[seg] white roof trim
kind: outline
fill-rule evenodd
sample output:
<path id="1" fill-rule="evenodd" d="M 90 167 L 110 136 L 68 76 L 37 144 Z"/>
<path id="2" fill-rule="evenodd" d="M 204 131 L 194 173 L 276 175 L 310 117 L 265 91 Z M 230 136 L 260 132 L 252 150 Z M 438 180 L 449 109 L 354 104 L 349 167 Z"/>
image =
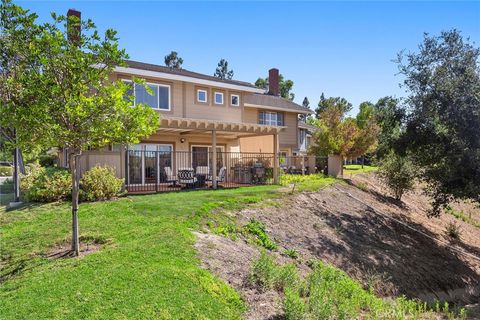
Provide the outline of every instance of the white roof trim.
<path id="1" fill-rule="evenodd" d="M 277 107 L 261 105 L 252 104 L 248 103 L 244 103 L 244 107 L 257 108 L 259 108 L 269 110 L 286 111 L 296 113 L 307 114 L 311 114 L 311 112 L 307 111 L 299 110 L 295 110 L 287 108 Z"/>
<path id="2" fill-rule="evenodd" d="M 179 75 L 161 72 L 155 71 L 146 70 L 134 68 L 123 67 L 117 66 L 114 70 L 115 72 L 139 76 L 159 78 L 178 81 L 192 82 L 193 83 L 216 87 L 249 92 L 256 93 L 263 93 L 265 89 L 256 88 L 240 85 L 215 81 L 211 80 L 201 79 L 189 76 Z"/>

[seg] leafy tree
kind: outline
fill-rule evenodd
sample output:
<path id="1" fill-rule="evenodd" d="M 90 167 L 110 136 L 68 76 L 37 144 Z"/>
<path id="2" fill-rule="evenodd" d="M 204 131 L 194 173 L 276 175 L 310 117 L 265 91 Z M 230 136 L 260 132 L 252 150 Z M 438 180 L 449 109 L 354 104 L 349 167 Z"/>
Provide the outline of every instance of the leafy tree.
<path id="1" fill-rule="evenodd" d="M 390 152 L 400 137 L 402 130 L 402 126 L 404 122 L 406 114 L 405 109 L 400 106 L 398 98 L 388 97 L 380 98 L 374 106 L 374 112 L 377 123 L 380 129 L 378 140 L 378 145 L 376 153 L 377 157 L 381 159 Z"/>
<path id="2" fill-rule="evenodd" d="M 119 49 L 115 30 L 108 29 L 102 39 L 91 20 L 80 20 L 76 17 L 57 16 L 52 14 L 53 22 L 42 25 L 43 31 L 31 47 L 38 55 L 42 70 L 33 80 L 40 96 L 40 102 L 35 106 L 20 106 L 21 114 L 29 113 L 40 121 L 34 124 L 22 119 L 15 119 L 14 126 L 30 132 L 30 139 L 24 139 L 23 143 L 33 145 L 38 144 L 65 147 L 68 151 L 72 188 L 72 250 L 75 256 L 79 254 L 78 218 L 79 174 L 79 158 L 86 149 L 99 148 L 111 143 L 123 143 L 136 142 L 142 137 L 149 135 L 158 125 L 158 115 L 148 106 L 139 104 L 131 107 L 132 103 L 123 98 L 128 89 L 126 84 L 119 81 L 112 82 L 108 79 L 116 65 L 125 65 L 124 60 L 127 56 L 124 51 Z M 83 30 L 80 35 L 79 28 Z"/>
<path id="3" fill-rule="evenodd" d="M 402 195 L 406 192 L 413 189 L 416 173 L 417 171 L 411 160 L 408 156 L 400 156 L 392 150 L 382 159 L 378 173 L 381 178 L 392 191 L 397 200 L 401 200 Z"/>
<path id="4" fill-rule="evenodd" d="M 19 155 L 19 147 L 22 141 L 32 135 L 29 131 L 15 126 L 15 121 L 20 119 L 28 124 L 25 129 L 39 121 L 34 115 L 38 100 L 39 92 L 34 80 L 36 76 L 41 70 L 35 51 L 30 48 L 41 31 L 35 23 L 37 15 L 29 12 L 16 5 L 12 4 L 10 0 L 2 0 L 0 4 L 0 137 L 2 153 L 13 153 L 15 149 L 15 154 Z M 14 173 L 15 195 L 15 201 L 19 201 L 19 171 L 15 169 Z M 26 150 L 39 149 L 40 145 L 36 145 Z M 13 158 L 3 154 L 2 158 Z M 14 167 L 18 169 L 18 160 Z"/>
<path id="5" fill-rule="evenodd" d="M 357 124 L 359 128 L 363 128 L 367 125 L 369 120 L 373 118 L 374 107 L 372 103 L 370 102 L 362 102 L 359 106 L 359 112 L 356 117 Z"/>
<path id="6" fill-rule="evenodd" d="M 294 82 L 291 80 L 285 80 L 283 75 L 279 73 L 279 84 L 280 96 L 291 101 L 293 101 L 295 97 L 295 94 L 291 92 L 292 88 L 293 88 Z M 268 77 L 266 78 L 258 78 L 255 83 L 255 87 L 261 88 L 267 90 L 269 85 L 269 79 Z"/>
<path id="7" fill-rule="evenodd" d="M 183 63 L 183 59 L 180 57 L 179 57 L 177 52 L 175 51 L 170 51 L 172 52 L 164 57 L 164 62 L 166 66 L 172 68 L 177 69 L 181 69 L 181 67 Z"/>
<path id="8" fill-rule="evenodd" d="M 234 72 L 233 70 L 229 70 L 228 67 L 228 61 L 224 60 L 226 59 L 221 59 L 218 64 L 218 65 L 214 74 L 214 76 L 219 78 L 222 79 L 226 79 L 230 80 L 233 78 Z"/>
<path id="9" fill-rule="evenodd" d="M 376 147 L 378 131 L 373 112 L 366 116 L 366 111 L 361 109 L 357 118 L 345 118 L 345 109 L 337 104 L 330 104 L 319 113 L 319 118 L 314 123 L 320 128 L 313 133 L 312 139 L 311 152 L 321 156 L 327 156 L 331 154 L 339 155 L 350 158 L 357 157 L 371 151 Z M 346 103 L 341 104 L 344 105 L 350 104 L 344 99 Z M 371 108 L 371 106 L 367 106 L 362 109 Z"/>
<path id="10" fill-rule="evenodd" d="M 346 99 L 339 97 L 333 97 L 325 98 L 324 94 L 322 92 L 318 106 L 316 110 L 315 109 L 315 114 L 317 118 L 320 118 L 320 114 L 327 109 L 332 108 L 337 108 L 342 114 L 346 114 L 352 110 L 352 104 L 347 101 Z"/>
<path id="11" fill-rule="evenodd" d="M 475 47 L 456 30 L 442 32 L 439 37 L 425 34 L 423 42 L 419 47 L 419 52 L 399 54 L 398 63 L 400 73 L 405 76 L 404 86 L 409 94 L 406 100 L 410 113 L 407 118 L 406 129 L 401 139 L 402 150 L 411 153 L 413 162 L 420 167 L 421 178 L 426 182 L 434 197 L 432 215 L 439 215 L 441 208 L 446 206 L 452 198 L 480 200 L 480 70 L 479 65 L 480 49 Z"/>

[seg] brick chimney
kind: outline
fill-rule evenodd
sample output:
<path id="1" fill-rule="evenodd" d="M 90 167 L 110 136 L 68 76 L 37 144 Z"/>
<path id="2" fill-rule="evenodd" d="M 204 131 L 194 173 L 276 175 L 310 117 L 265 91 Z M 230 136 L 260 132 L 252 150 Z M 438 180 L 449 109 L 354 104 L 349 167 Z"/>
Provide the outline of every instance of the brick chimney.
<path id="1" fill-rule="evenodd" d="M 269 70 L 269 90 L 268 94 L 271 95 L 279 96 L 279 70 L 275 68 L 273 68 Z"/>
<path id="2" fill-rule="evenodd" d="M 81 26 L 80 22 L 81 18 L 81 12 L 74 9 L 69 9 L 67 13 L 67 27 L 68 37 L 69 41 L 76 43 L 80 40 Z M 71 17 L 74 16 L 78 18 L 78 21 L 74 22 L 70 20 L 70 16 Z"/>

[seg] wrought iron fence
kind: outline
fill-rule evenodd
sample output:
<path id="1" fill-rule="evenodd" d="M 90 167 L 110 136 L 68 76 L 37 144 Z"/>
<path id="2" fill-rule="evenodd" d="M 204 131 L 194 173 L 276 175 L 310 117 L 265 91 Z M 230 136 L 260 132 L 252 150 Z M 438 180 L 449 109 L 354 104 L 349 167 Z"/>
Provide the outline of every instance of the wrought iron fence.
<path id="1" fill-rule="evenodd" d="M 133 193 L 169 191 L 212 188 L 215 182 L 219 188 L 229 188 L 247 185 L 273 184 L 273 171 L 274 155 L 263 153 L 241 153 L 217 151 L 215 165 L 213 161 L 214 156 L 212 151 L 198 152 L 177 151 L 173 152 L 159 151 L 129 150 L 126 154 L 126 183 L 128 191 Z M 214 167 L 216 170 L 214 175 Z"/>
<path id="2" fill-rule="evenodd" d="M 130 150 L 126 151 L 126 188 L 131 193 L 141 193 L 174 191 L 212 188 L 215 182 L 218 188 L 230 188 L 253 185 L 266 185 L 274 183 L 274 153 L 266 153 L 225 152 L 219 149 L 216 153 L 216 160 L 214 164 L 214 154 L 210 149 L 206 148 L 201 152 L 187 151 L 162 151 Z M 327 162 L 315 157 L 307 157 L 296 156 L 292 157 L 279 157 L 279 174 L 309 174 L 322 171 Z"/>
<path id="3" fill-rule="evenodd" d="M 328 157 L 304 156 L 280 156 L 279 159 L 280 169 L 280 173 L 293 174 L 304 174 L 327 173 Z"/>

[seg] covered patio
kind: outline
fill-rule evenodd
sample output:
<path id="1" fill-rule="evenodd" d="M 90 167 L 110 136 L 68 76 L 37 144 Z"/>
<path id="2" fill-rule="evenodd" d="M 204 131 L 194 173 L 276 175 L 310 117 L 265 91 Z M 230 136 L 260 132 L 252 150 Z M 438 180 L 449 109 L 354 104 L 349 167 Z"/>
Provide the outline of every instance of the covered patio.
<path id="1" fill-rule="evenodd" d="M 126 184 L 128 192 L 137 193 L 169 191 L 188 189 L 230 187 L 263 184 L 278 184 L 279 178 L 279 149 L 278 134 L 286 127 L 254 124 L 170 117 L 163 116 L 157 133 L 136 146 L 129 146 L 126 151 L 125 163 L 126 175 Z"/>

